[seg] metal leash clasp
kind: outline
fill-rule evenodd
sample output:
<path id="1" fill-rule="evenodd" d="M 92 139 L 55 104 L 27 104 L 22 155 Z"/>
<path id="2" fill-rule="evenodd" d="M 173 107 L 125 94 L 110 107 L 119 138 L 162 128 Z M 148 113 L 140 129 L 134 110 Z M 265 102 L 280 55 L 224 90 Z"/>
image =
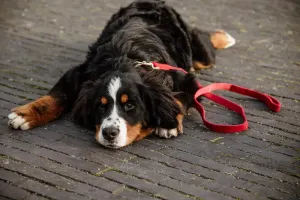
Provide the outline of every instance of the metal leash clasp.
<path id="1" fill-rule="evenodd" d="M 143 65 L 149 66 L 153 69 L 157 69 L 152 62 L 148 62 L 144 61 L 140 62 L 141 61 L 137 61 L 133 62 L 135 63 L 135 68 Z"/>

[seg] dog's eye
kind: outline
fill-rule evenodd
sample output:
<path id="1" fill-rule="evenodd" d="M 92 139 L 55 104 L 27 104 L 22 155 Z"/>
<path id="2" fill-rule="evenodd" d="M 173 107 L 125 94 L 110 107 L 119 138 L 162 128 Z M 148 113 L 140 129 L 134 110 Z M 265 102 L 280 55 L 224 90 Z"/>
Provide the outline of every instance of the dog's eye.
<path id="1" fill-rule="evenodd" d="M 98 107 L 100 112 L 103 113 L 104 113 L 106 109 L 106 105 L 102 104 L 100 104 L 99 107 Z"/>
<path id="2" fill-rule="evenodd" d="M 124 109 L 126 112 L 131 110 L 135 108 L 135 104 L 134 106 L 133 104 L 129 102 L 124 105 Z"/>

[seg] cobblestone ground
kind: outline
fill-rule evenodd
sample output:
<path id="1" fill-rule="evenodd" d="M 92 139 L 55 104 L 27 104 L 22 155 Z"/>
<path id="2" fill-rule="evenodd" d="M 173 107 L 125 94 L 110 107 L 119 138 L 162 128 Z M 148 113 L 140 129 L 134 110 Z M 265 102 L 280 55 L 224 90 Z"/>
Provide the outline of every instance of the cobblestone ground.
<path id="1" fill-rule="evenodd" d="M 229 0 L 189 0 L 185 1 L 167 0 L 167 2 L 177 8 L 187 22 L 211 30 L 218 28 L 224 29 L 233 35 L 237 40 L 236 46 L 218 53 L 217 66 L 197 73 L 202 84 L 214 82 L 229 82 L 260 90 L 273 95 L 282 102 L 283 106 L 281 113 L 272 113 L 260 102 L 243 97 L 227 93 L 223 95 L 243 105 L 246 109 L 251 129 L 243 133 L 231 135 L 217 134 L 206 129 L 199 118 L 192 113 L 185 122 L 185 134 L 175 139 L 165 140 L 151 137 L 121 150 L 109 150 L 103 148 L 95 142 L 93 134 L 73 124 L 67 116 L 46 126 L 27 131 L 13 131 L 8 128 L 6 116 L 11 108 L 45 94 L 67 69 L 83 61 L 88 46 L 100 33 L 109 17 L 122 5 L 126 5 L 130 1 L 106 0 L 1 0 L 0 5 L 0 182 L 0 199 L 81 199 L 171 199 L 224 200 L 228 199 L 263 200 L 290 200 L 299 199 L 300 195 L 299 183 L 300 179 L 300 130 L 299 126 L 300 110 L 300 35 L 300 2 L 296 0 Z M 216 122 L 235 123 L 239 121 L 239 117 L 226 110 L 204 101 L 210 119 Z"/>

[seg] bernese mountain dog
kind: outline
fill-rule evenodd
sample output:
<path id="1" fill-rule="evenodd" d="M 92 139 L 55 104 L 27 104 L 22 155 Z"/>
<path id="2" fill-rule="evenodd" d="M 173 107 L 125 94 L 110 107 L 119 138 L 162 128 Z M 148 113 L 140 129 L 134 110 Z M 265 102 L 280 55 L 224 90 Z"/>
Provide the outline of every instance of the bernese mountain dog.
<path id="1" fill-rule="evenodd" d="M 48 94 L 28 104 L 12 109 L 12 113 L 8 115 L 10 128 L 26 130 L 46 124 L 71 110 L 74 121 L 96 131 L 95 137 L 98 143 L 110 148 L 119 148 L 141 139 L 153 133 L 164 138 L 175 137 L 184 132 L 182 123 L 185 109 L 193 105 L 193 95 L 197 88 L 195 77 L 191 73 L 185 74 L 178 71 L 163 71 L 154 69 L 146 63 L 153 61 L 183 68 L 188 71 L 210 67 L 215 63 L 215 54 L 217 49 L 223 49 L 234 45 L 235 41 L 229 34 L 221 30 L 210 32 L 204 31 L 186 24 L 175 10 L 160 0 L 138 0 L 125 7 L 120 9 L 108 22 L 96 42 L 91 45 L 83 63 L 70 69 L 61 77 Z"/>

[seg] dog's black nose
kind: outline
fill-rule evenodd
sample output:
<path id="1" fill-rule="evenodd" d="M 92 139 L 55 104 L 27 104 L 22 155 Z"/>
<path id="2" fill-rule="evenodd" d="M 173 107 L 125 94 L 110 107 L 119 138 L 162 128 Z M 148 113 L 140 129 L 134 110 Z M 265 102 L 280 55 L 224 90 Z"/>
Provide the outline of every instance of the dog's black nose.
<path id="1" fill-rule="evenodd" d="M 110 141 L 114 139 L 119 135 L 120 131 L 118 128 L 114 127 L 106 127 L 108 128 L 104 128 L 102 132 L 103 136 L 105 139 Z"/>

